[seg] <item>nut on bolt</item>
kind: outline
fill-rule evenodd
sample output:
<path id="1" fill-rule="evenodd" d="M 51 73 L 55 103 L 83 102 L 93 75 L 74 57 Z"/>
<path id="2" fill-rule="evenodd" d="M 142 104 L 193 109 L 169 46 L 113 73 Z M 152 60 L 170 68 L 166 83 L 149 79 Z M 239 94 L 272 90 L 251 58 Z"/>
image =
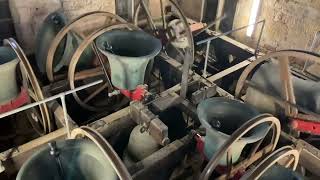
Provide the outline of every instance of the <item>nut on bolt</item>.
<path id="1" fill-rule="evenodd" d="M 163 139 L 161 143 L 164 147 L 165 146 L 169 144 L 170 143 L 170 139 L 167 137 Z"/>

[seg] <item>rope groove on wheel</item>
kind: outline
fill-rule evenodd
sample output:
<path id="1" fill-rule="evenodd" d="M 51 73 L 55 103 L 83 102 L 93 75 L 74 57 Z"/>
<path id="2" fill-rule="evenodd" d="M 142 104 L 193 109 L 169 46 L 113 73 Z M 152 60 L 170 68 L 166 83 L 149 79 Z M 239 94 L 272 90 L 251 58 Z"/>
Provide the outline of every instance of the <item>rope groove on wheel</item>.
<path id="1" fill-rule="evenodd" d="M 304 61 L 308 60 L 313 61 L 320 64 L 320 56 L 316 54 L 304 51 L 298 50 L 282 50 L 280 51 L 274 52 L 258 58 L 247 66 L 242 73 L 237 83 L 235 93 L 235 98 L 241 98 L 242 94 L 245 89 L 248 80 L 258 66 L 272 59 L 277 60 L 279 64 L 281 71 L 279 78 L 281 78 L 282 82 L 282 94 L 284 100 L 296 106 L 296 98 L 294 92 L 292 78 L 290 71 L 289 62 L 289 57 L 293 57 L 298 61 Z M 288 105 L 285 105 L 286 114 L 291 117 L 295 117 L 298 116 L 298 112 L 299 108 Z"/>
<path id="2" fill-rule="evenodd" d="M 131 24 L 125 23 L 121 23 L 123 24 L 118 24 L 107 27 L 102 28 L 98 30 L 97 30 L 83 40 L 83 41 L 79 46 L 75 52 L 70 62 L 68 72 L 68 79 L 70 87 L 70 89 L 75 89 L 75 81 L 80 80 L 82 79 L 76 79 L 76 67 L 83 52 L 90 44 L 94 42 L 95 39 L 104 33 L 115 29 L 123 29 L 136 30 L 140 29 Z M 107 110 L 111 108 L 115 108 L 113 107 L 115 106 L 109 107 L 109 105 L 105 107 L 98 107 L 90 105 L 89 105 L 87 100 L 81 100 L 77 93 L 73 93 L 73 96 L 80 106 L 81 106 L 86 109 L 93 111 L 98 111 Z M 106 83 L 99 88 L 98 87 L 96 91 L 91 94 L 94 96 L 89 96 L 91 100 L 92 99 L 101 92 L 107 88 L 108 88 L 108 84 Z M 122 102 L 115 105 L 121 106 Z M 95 75 L 92 76 L 95 77 Z"/>
<path id="3" fill-rule="evenodd" d="M 13 38 L 9 38 L 4 40 L 4 45 L 10 46 L 15 52 L 18 58 L 22 64 L 20 64 L 21 69 L 23 77 L 23 87 L 24 85 L 26 89 L 28 89 L 29 96 L 35 101 L 39 101 L 44 100 L 44 96 L 42 92 L 41 88 L 36 77 L 30 64 L 25 54 L 19 45 Z M 43 135 L 52 132 L 53 130 L 52 122 L 51 122 L 48 108 L 46 104 L 41 104 L 39 106 L 41 117 L 41 123 L 42 127 L 36 127 L 32 124 L 37 132 L 41 135 Z M 37 123 L 38 125 L 38 122 L 31 122 L 33 123 Z"/>
<path id="4" fill-rule="evenodd" d="M 265 123 L 269 123 L 269 127 L 273 127 L 273 132 L 274 136 L 272 139 L 272 144 L 271 153 L 275 149 L 280 137 L 281 129 L 281 125 L 279 120 L 271 115 L 267 114 L 262 114 L 249 120 L 233 133 L 230 137 L 218 150 L 213 156 L 202 172 L 199 179 L 202 180 L 208 180 L 211 176 L 214 170 L 217 166 L 224 153 L 228 151 L 232 145 L 247 133 L 254 128 L 259 125 Z"/>
<path id="5" fill-rule="evenodd" d="M 114 169 L 121 180 L 132 180 L 132 178 L 126 167 L 122 161 L 109 143 L 104 139 L 102 135 L 95 130 L 91 128 L 84 126 L 79 128 L 72 130 L 71 135 L 71 139 L 75 139 L 80 137 L 84 137 L 89 139 L 95 143 L 102 152 L 106 158 L 110 163 Z"/>
<path id="6" fill-rule="evenodd" d="M 295 171 L 298 165 L 299 161 L 299 151 L 295 149 L 290 146 L 285 146 L 278 149 L 268 156 L 263 160 L 256 166 L 241 178 L 241 180 L 252 179 L 256 180 L 260 178 L 264 173 L 274 165 L 280 161 L 286 158 L 289 158 L 284 166 L 287 168 L 291 167 L 292 170 Z"/>
<path id="7" fill-rule="evenodd" d="M 59 32 L 51 43 L 48 53 L 46 63 L 46 70 L 47 76 L 50 82 L 54 82 L 55 78 L 53 68 L 54 55 L 60 43 L 66 35 L 68 33 L 86 18 L 91 17 L 104 17 L 107 19 L 106 20 L 102 26 L 103 27 L 109 26 L 116 23 L 125 23 L 126 21 L 122 18 L 114 14 L 108 12 L 100 11 L 93 11 L 95 12 L 90 12 L 82 15 L 68 23 L 64 28 L 59 31 L 61 32 Z M 82 37 L 85 35 L 81 34 L 79 35 Z"/>

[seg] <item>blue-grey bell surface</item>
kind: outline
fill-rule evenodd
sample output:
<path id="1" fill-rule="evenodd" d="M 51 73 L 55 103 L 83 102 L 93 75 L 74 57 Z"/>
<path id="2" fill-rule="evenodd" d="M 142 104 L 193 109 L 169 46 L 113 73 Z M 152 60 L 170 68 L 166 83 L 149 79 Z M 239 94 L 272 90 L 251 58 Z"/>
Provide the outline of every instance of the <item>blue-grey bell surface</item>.
<path id="1" fill-rule="evenodd" d="M 62 11 L 58 10 L 58 11 L 52 13 L 47 16 L 44 21 L 37 35 L 36 40 L 36 49 L 35 53 L 37 65 L 41 73 L 46 73 L 47 56 L 52 42 L 63 27 L 67 25 L 68 21 L 66 16 Z M 58 72 L 63 66 L 68 65 L 75 51 L 81 43 L 83 39 L 73 31 L 69 31 L 61 41 L 57 48 L 55 52 L 52 66 L 54 72 Z M 87 47 L 81 56 L 77 67 L 82 69 L 87 68 L 94 56 L 94 54 L 91 47 Z"/>
<path id="2" fill-rule="evenodd" d="M 292 76 L 292 81 L 295 97 L 296 95 L 296 103 L 300 106 L 316 113 L 320 113 L 320 83 L 308 80 L 305 80 L 295 76 Z M 280 71 L 279 66 L 276 61 L 269 61 L 261 65 L 257 71 L 253 74 L 252 78 L 252 82 L 257 86 L 267 92 L 276 97 L 282 97 L 282 82 L 280 78 Z M 276 103 L 275 104 L 274 100 L 254 88 L 248 87 L 245 101 L 250 104 L 257 108 L 260 112 L 270 113 L 274 115 L 284 115 L 284 109 Z"/>
<path id="3" fill-rule="evenodd" d="M 258 179 L 261 180 L 305 180 L 309 178 L 306 178 L 296 172 L 295 172 L 290 169 L 283 167 L 285 166 L 277 165 L 277 164 L 272 166 Z"/>
<path id="4" fill-rule="evenodd" d="M 116 87 L 120 89 L 133 90 L 139 85 L 144 84 L 144 80 L 146 68 L 150 60 L 152 60 L 160 51 L 162 47 L 160 40 L 142 31 L 135 30 L 135 31 L 126 30 L 122 29 L 123 30 L 115 30 L 109 31 L 103 34 L 96 39 L 96 43 L 98 48 L 108 59 L 110 64 L 111 72 L 111 78 L 112 84 Z"/>
<path id="5" fill-rule="evenodd" d="M 43 23 L 36 37 L 36 45 L 35 54 L 37 65 L 40 71 L 40 72 L 45 73 L 46 71 L 46 62 L 49 49 L 51 45 L 51 43 L 60 30 L 67 24 L 67 19 L 63 12 L 61 11 L 57 11 L 48 15 L 43 22 Z M 63 65 L 66 60 L 68 52 L 65 51 L 70 48 L 71 42 L 71 38 L 69 34 L 63 38 L 63 39 L 58 46 L 54 57 L 53 66 L 54 72 L 55 72 L 62 68 Z"/>
<path id="6" fill-rule="evenodd" d="M 9 47 L 0 47 L 0 86 L 1 84 L 0 93 L 0 105 L 1 105 L 5 104 L 14 99 L 18 96 L 20 90 L 17 86 L 16 75 L 16 68 L 19 61 L 14 51 L 14 50 Z"/>
<path id="7" fill-rule="evenodd" d="M 50 146 L 46 146 L 41 150 L 36 152 L 24 163 L 19 172 L 16 179 L 19 180 L 114 180 L 118 179 L 116 173 L 107 158 L 103 154 L 99 148 L 92 142 L 88 140 L 82 139 L 74 139 L 72 140 L 59 141 Z"/>
<path id="8" fill-rule="evenodd" d="M 205 144 L 204 153 L 209 160 L 214 154 L 224 143 L 229 138 L 231 134 L 243 125 L 243 124 L 259 114 L 259 112 L 252 107 L 248 105 L 235 100 L 231 100 L 223 97 L 217 97 L 213 98 L 210 98 L 203 101 L 198 105 L 197 110 L 197 114 L 202 125 L 206 128 Z M 230 149 L 231 149 L 231 156 L 234 164 L 239 158 L 243 149 L 247 144 L 255 142 L 263 138 L 266 134 L 268 130 L 268 126 L 265 124 L 261 124 L 249 132 L 248 132 L 246 136 L 235 142 Z M 218 164 L 223 165 L 227 165 L 226 156 L 227 158 L 227 153 L 225 153 Z"/>

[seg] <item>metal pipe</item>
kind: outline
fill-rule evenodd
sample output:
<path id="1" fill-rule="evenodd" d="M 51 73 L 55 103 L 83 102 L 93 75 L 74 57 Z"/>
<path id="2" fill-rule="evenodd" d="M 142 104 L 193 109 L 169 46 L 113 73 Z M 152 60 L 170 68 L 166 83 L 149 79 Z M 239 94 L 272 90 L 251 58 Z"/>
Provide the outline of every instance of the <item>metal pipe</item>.
<path id="1" fill-rule="evenodd" d="M 103 80 L 99 80 L 94 82 L 93 82 L 86 85 L 81 86 L 72 90 L 66 91 L 43 100 L 30 104 L 26 105 L 8 112 L 7 112 L 0 114 L 0 119 L 11 115 L 28 109 L 39 105 L 56 99 L 59 98 L 61 98 L 61 96 L 65 96 L 81 90 L 94 86 L 103 82 Z"/>
<path id="2" fill-rule="evenodd" d="M 209 55 L 210 47 L 211 40 L 210 40 L 208 41 L 207 42 L 206 51 L 205 62 L 203 71 L 203 75 L 202 75 L 205 79 L 207 76 L 207 67 Z"/>
<path id="3" fill-rule="evenodd" d="M 193 36 L 198 36 L 200 34 L 213 26 L 227 17 L 225 13 L 223 16 L 222 14 L 222 16 L 217 18 L 213 21 L 211 23 L 207 24 L 207 26 L 202 29 Z"/>
<path id="4" fill-rule="evenodd" d="M 312 43 L 309 49 L 310 52 L 314 52 L 316 47 L 317 43 L 320 43 L 320 31 L 316 32 Z M 307 67 L 308 66 L 310 65 L 309 60 L 306 60 L 304 66 L 302 70 L 302 72 L 306 72 L 305 71 Z"/>
<path id="5" fill-rule="evenodd" d="M 164 7 L 163 0 L 160 0 L 161 13 L 163 24 L 163 28 L 166 29 L 167 29 L 167 25 L 166 20 Z"/>
<path id="6" fill-rule="evenodd" d="M 66 96 L 62 95 L 60 97 L 63 109 L 64 118 L 66 127 L 67 135 L 68 138 L 71 138 L 71 133 L 69 123 L 67 111 L 65 99 L 65 97 Z"/>
<path id="7" fill-rule="evenodd" d="M 150 24 L 153 31 L 155 31 L 156 35 L 158 34 L 158 29 L 157 29 L 155 24 L 152 18 L 152 16 L 145 1 L 144 0 L 140 0 L 141 5 L 145 10 L 145 12 L 147 16 L 147 18 Z"/>
<path id="8" fill-rule="evenodd" d="M 262 26 L 260 31 L 259 36 L 256 47 L 254 53 L 255 57 L 257 57 L 258 51 L 258 50 L 262 36 L 263 31 L 265 26 L 265 19 L 262 23 Z"/>
<path id="9" fill-rule="evenodd" d="M 234 29 L 231 30 L 224 33 L 219 34 L 213 37 L 208 38 L 204 40 L 202 40 L 196 43 L 196 45 L 200 45 L 212 40 L 219 38 L 219 37 L 227 35 L 237 31 L 242 30 L 250 26 L 259 24 L 265 21 L 266 20 L 263 20 L 256 22 L 252 24 L 251 24 L 241 27 Z"/>

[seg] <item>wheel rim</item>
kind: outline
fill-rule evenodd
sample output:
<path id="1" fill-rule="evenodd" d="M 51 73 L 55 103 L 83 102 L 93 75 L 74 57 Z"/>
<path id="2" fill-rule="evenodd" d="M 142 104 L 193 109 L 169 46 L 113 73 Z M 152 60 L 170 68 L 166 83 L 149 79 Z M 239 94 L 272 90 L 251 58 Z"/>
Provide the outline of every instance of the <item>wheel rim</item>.
<path id="1" fill-rule="evenodd" d="M 230 137 L 220 148 L 211 159 L 203 171 L 200 176 L 200 180 L 208 180 L 210 177 L 212 173 L 217 166 L 221 158 L 224 154 L 225 152 L 229 150 L 231 146 L 248 132 L 255 127 L 261 124 L 266 123 L 270 123 L 269 127 L 273 127 L 273 130 L 274 138 L 272 138 L 272 145 L 271 152 L 275 149 L 277 144 L 280 137 L 281 129 L 280 121 L 276 118 L 268 114 L 263 114 L 253 118 L 247 122 L 234 132 Z"/>
<path id="2" fill-rule="evenodd" d="M 120 179 L 125 180 L 131 180 L 132 178 L 130 174 L 127 169 L 110 144 L 104 139 L 102 135 L 93 129 L 85 126 L 73 130 L 71 133 L 71 139 L 74 139 L 80 137 L 84 137 L 88 138 L 96 144 L 105 156 L 109 161 L 114 169 L 118 175 Z"/>
<path id="3" fill-rule="evenodd" d="M 246 84 L 247 79 L 251 76 L 256 67 L 267 61 L 271 59 L 275 59 L 279 61 L 279 65 L 282 72 L 280 75 L 281 80 L 283 81 L 282 86 L 282 95 L 284 99 L 292 104 L 296 105 L 296 98 L 294 94 L 292 79 L 289 66 L 289 57 L 293 57 L 300 61 L 310 60 L 320 64 L 320 56 L 315 54 L 303 51 L 297 50 L 283 50 L 281 51 L 275 52 L 258 58 L 253 62 L 249 64 L 245 70 L 242 73 L 240 77 L 236 86 L 235 95 L 236 98 L 241 98 L 242 93 Z M 294 117 L 298 116 L 298 111 L 297 107 L 293 107 L 288 104 L 285 108 L 287 116 Z"/>
<path id="4" fill-rule="evenodd" d="M 70 63 L 68 71 L 68 79 L 70 87 L 70 89 L 75 89 L 75 82 L 77 79 L 75 74 L 76 70 L 76 66 L 82 53 L 86 47 L 92 43 L 96 38 L 106 32 L 116 29 L 126 28 L 129 29 L 138 29 L 134 25 L 125 23 L 121 24 L 118 24 L 103 28 L 100 29 L 91 34 L 90 36 L 86 37 L 75 52 Z M 117 105 L 109 108 L 108 104 L 106 107 L 101 108 L 89 105 L 85 101 L 81 100 L 77 93 L 75 93 L 77 92 L 73 93 L 73 96 L 80 106 L 91 111 L 98 111 L 107 110 L 111 108 L 117 108 Z M 98 90 L 101 92 L 103 90 L 108 87 L 108 84 L 103 84 Z M 126 101 L 125 99 L 120 103 L 119 102 L 118 106 L 120 106 Z M 94 98 L 93 96 L 91 99 Z"/>
<path id="5" fill-rule="evenodd" d="M 15 52 L 20 60 L 22 64 L 20 65 L 22 74 L 23 74 L 23 83 L 24 87 L 28 90 L 29 94 L 30 97 L 35 101 L 39 101 L 44 100 L 44 97 L 40 86 L 35 75 L 29 62 L 25 54 L 19 45 L 13 38 L 9 38 L 4 40 L 4 44 L 10 46 Z M 42 133 L 41 131 L 35 130 L 41 135 L 49 133 L 53 131 L 52 123 L 51 123 L 49 111 L 47 106 L 44 102 L 44 104 L 39 105 L 43 129 Z"/>
<path id="6" fill-rule="evenodd" d="M 55 80 L 53 68 L 53 62 L 55 53 L 60 43 L 63 39 L 69 32 L 86 18 L 91 17 L 105 17 L 110 19 L 109 23 L 105 22 L 104 26 L 106 26 L 111 22 L 112 24 L 112 20 L 116 20 L 118 22 L 122 22 L 122 23 L 126 22 L 125 20 L 118 16 L 114 14 L 108 12 L 100 11 L 95 11 L 93 12 L 87 13 L 80 16 L 69 23 L 62 29 L 59 32 L 51 43 L 48 53 L 46 64 L 46 70 L 47 76 L 50 82 L 54 82 Z"/>

